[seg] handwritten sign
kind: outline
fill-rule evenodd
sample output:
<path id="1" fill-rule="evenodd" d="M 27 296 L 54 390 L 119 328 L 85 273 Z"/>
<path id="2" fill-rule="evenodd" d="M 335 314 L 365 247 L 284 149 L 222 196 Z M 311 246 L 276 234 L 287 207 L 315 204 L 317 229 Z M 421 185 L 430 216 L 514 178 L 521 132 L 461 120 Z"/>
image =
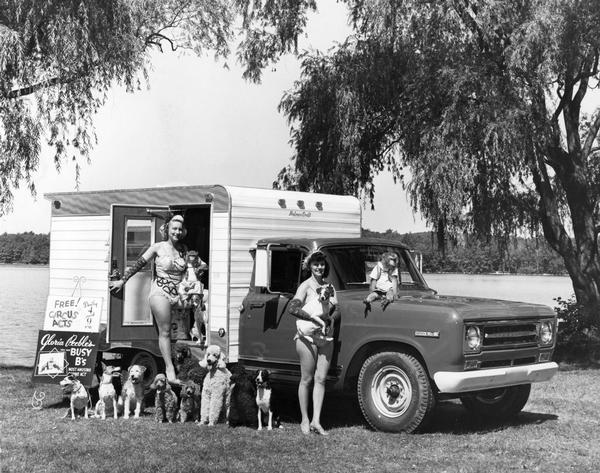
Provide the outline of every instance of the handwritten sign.
<path id="1" fill-rule="evenodd" d="M 99 332 L 100 320 L 102 310 L 103 298 L 49 296 L 47 302 L 43 330 L 50 331 L 91 332 Z"/>
<path id="2" fill-rule="evenodd" d="M 70 374 L 77 375 L 80 381 L 86 386 L 91 386 L 95 367 L 99 337 L 99 333 L 46 331 L 42 329 L 39 333 L 36 359 L 32 379 L 33 383 L 57 384 L 66 376 Z"/>

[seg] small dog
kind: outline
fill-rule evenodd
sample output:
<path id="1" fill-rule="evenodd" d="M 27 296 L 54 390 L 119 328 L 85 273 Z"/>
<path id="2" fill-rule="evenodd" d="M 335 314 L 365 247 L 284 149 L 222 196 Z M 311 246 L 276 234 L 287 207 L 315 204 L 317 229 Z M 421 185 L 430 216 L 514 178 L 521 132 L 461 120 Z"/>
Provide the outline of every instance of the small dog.
<path id="1" fill-rule="evenodd" d="M 64 393 L 70 395 L 70 407 L 71 419 L 76 419 L 76 411 L 83 411 L 84 418 L 88 419 L 88 405 L 90 402 L 89 395 L 86 389 L 75 374 L 69 374 L 59 383 Z"/>
<path id="2" fill-rule="evenodd" d="M 266 370 L 258 370 L 255 377 L 256 391 L 256 403 L 258 410 L 257 416 L 258 424 L 258 430 L 263 430 L 263 416 L 267 416 L 267 430 L 272 430 L 274 425 L 277 427 L 281 428 L 278 415 L 275 408 L 275 399 L 269 378 L 269 372 Z M 275 425 L 273 422 L 275 419 Z"/>
<path id="3" fill-rule="evenodd" d="M 139 418 L 140 414 L 143 410 L 144 387 L 143 385 L 144 373 L 146 369 L 144 366 L 137 365 L 133 365 L 129 367 L 127 374 L 127 379 L 123 385 L 122 392 L 118 400 L 118 407 L 123 410 L 123 418 L 128 419 L 131 411 L 134 410 L 134 418 Z"/>
<path id="4" fill-rule="evenodd" d="M 112 381 L 120 375 L 120 368 L 108 365 L 104 367 L 102 375 L 101 374 L 100 384 L 98 388 L 98 394 L 99 398 L 95 407 L 95 413 L 96 417 L 101 417 L 104 421 L 106 418 L 107 404 L 112 407 L 112 413 L 115 420 L 117 417 L 117 396 L 115 388 Z"/>
<path id="5" fill-rule="evenodd" d="M 198 368 L 199 359 L 193 355 L 189 347 L 181 343 L 177 343 L 172 346 L 172 358 L 178 379 L 182 381 L 187 381 L 190 377 L 190 372 Z"/>
<path id="6" fill-rule="evenodd" d="M 227 413 L 229 402 L 229 387 L 231 374 L 227 369 L 219 346 L 210 344 L 207 348 L 204 359 L 199 362 L 200 366 L 208 370 L 203 382 L 202 393 L 200 419 L 200 424 L 204 425 L 213 426 L 223 417 L 227 418 Z"/>
<path id="7" fill-rule="evenodd" d="M 258 408 L 256 402 L 256 386 L 252 375 L 248 373 L 241 363 L 237 363 L 230 368 L 231 375 L 230 382 L 230 400 L 228 418 L 228 423 L 230 427 L 244 426 L 254 428 L 257 426 L 257 420 Z"/>
<path id="8" fill-rule="evenodd" d="M 311 342 L 317 344 L 333 341 L 333 337 L 329 337 L 330 325 L 331 320 L 329 316 L 330 310 L 334 305 L 330 299 L 335 296 L 335 290 L 331 284 L 324 284 L 316 289 L 319 298 L 310 301 L 301 308 L 310 315 L 320 317 L 325 323 L 325 327 L 318 327 L 312 320 L 296 319 L 296 327 L 299 334 Z"/>
<path id="9" fill-rule="evenodd" d="M 201 387 L 191 380 L 187 380 L 181 390 L 180 394 L 179 419 L 181 423 L 185 423 L 189 418 L 197 422 L 198 422 L 200 418 L 201 392 Z"/>
<path id="10" fill-rule="evenodd" d="M 150 388 L 156 390 L 155 399 L 155 418 L 157 422 L 161 423 L 165 421 L 172 423 L 176 419 L 178 407 L 178 400 L 176 395 L 171 388 L 168 382 L 165 374 L 159 373 L 161 374 L 157 374 Z"/>

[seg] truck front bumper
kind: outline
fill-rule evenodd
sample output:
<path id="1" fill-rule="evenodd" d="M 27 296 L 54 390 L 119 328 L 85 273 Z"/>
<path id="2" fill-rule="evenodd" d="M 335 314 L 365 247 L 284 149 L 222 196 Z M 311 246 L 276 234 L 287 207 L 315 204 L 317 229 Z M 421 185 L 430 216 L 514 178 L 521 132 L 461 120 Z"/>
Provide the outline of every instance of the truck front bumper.
<path id="1" fill-rule="evenodd" d="M 436 372 L 433 376 L 435 382 L 438 388 L 441 393 L 459 393 L 524 384 L 546 381 L 552 378 L 558 370 L 558 365 L 554 362 L 542 363 L 512 367 L 488 369 L 460 372 Z"/>

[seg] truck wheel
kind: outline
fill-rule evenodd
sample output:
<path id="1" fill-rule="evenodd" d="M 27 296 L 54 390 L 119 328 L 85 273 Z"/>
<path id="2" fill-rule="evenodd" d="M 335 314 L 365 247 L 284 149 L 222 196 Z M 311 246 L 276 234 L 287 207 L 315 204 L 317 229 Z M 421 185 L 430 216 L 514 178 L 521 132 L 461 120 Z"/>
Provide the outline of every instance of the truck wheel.
<path id="1" fill-rule="evenodd" d="M 143 366 L 146 368 L 143 381 L 144 387 L 144 391 L 147 392 L 150 390 L 149 387 L 152 383 L 157 374 L 159 373 L 157 360 L 153 355 L 145 351 L 138 351 L 129 357 L 125 368 L 126 369 L 130 366 L 135 364 Z"/>
<path id="2" fill-rule="evenodd" d="M 461 396 L 460 399 L 465 408 L 479 416 L 487 419 L 498 420 L 508 418 L 514 416 L 520 412 L 527 402 L 531 388 L 531 384 L 522 385 L 503 388 L 496 388 L 477 392 Z"/>
<path id="3" fill-rule="evenodd" d="M 411 355 L 399 352 L 381 352 L 370 357 L 364 362 L 359 375 L 357 389 L 359 402 L 364 418 L 374 429 L 389 432 L 413 432 L 423 426 L 433 408 L 435 400 L 427 374 L 421 363 Z"/>

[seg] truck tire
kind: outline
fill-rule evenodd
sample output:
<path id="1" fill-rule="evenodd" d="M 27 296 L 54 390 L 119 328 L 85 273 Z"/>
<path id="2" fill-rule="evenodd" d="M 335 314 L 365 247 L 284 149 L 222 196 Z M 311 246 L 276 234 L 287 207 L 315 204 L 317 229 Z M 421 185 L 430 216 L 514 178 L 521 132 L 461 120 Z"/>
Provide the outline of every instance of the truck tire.
<path id="1" fill-rule="evenodd" d="M 129 357 L 127 359 L 125 369 L 134 364 L 143 366 L 146 368 L 143 381 L 144 387 L 144 392 L 147 393 L 150 391 L 150 386 L 159 372 L 158 363 L 155 357 L 151 353 L 141 350 L 134 353 Z"/>
<path id="2" fill-rule="evenodd" d="M 359 374 L 357 388 L 359 404 L 364 417 L 371 427 L 377 430 L 388 432 L 413 432 L 424 426 L 434 407 L 435 400 L 426 370 L 416 358 L 403 352 L 380 352 L 365 360 Z"/>
<path id="3" fill-rule="evenodd" d="M 520 385 L 502 388 L 498 388 L 481 391 L 461 396 L 460 399 L 464 407 L 469 411 L 483 418 L 493 420 L 499 420 L 513 417 L 521 411 L 527 402 L 531 388 L 531 384 Z"/>

